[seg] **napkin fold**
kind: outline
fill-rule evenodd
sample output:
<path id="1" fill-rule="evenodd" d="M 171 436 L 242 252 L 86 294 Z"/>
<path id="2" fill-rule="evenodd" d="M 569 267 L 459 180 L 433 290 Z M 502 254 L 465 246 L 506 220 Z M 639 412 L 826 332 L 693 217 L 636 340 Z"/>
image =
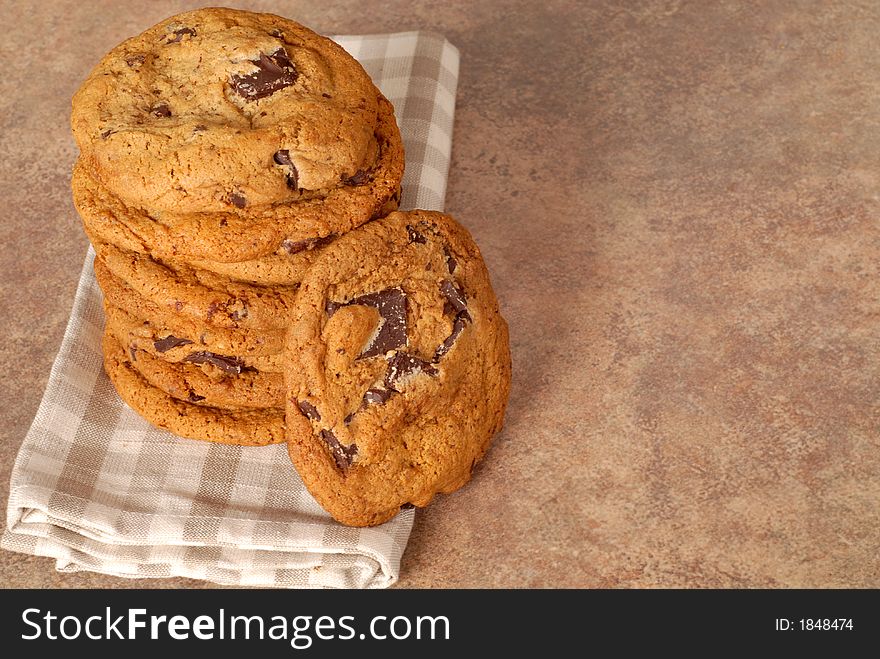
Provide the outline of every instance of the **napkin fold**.
<path id="1" fill-rule="evenodd" d="M 16 458 L 11 480 L 6 529 L 0 542 L 4 549 L 55 558 L 59 572 L 87 570 L 126 577 L 190 577 L 232 586 L 382 588 L 395 583 L 415 513 L 407 509 L 382 526 L 358 529 L 338 525 L 311 497 L 291 464 L 285 446 L 237 447 L 183 439 L 148 424 L 122 402 L 102 369 L 103 308 L 92 265 L 94 254 L 90 247 L 79 282 L 69 322 L 37 414 Z M 450 155 L 459 59 L 458 50 L 441 36 L 423 31 L 380 35 L 333 37 L 360 62 L 394 106 L 407 153 L 401 208 L 443 209 Z"/>

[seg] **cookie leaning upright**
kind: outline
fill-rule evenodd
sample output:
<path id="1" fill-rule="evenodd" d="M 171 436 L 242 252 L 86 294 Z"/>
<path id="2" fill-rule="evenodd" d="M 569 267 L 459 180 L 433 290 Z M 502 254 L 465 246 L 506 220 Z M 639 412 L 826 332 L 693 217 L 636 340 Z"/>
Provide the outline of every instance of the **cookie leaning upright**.
<path id="1" fill-rule="evenodd" d="M 393 517 L 404 504 L 426 505 L 437 492 L 448 493 L 462 486 L 502 425 L 511 374 L 507 326 L 500 313 L 480 251 L 466 230 L 450 217 L 433 211 L 396 212 L 356 229 L 326 248 L 307 274 L 298 293 L 295 312 L 288 335 L 285 367 L 288 446 L 292 460 L 311 493 L 338 521 L 352 525 L 375 525 Z"/>
<path id="2" fill-rule="evenodd" d="M 212 262 L 238 262 L 273 255 L 286 244 L 345 232 L 371 218 L 396 196 L 403 168 L 402 146 L 392 110 L 358 62 L 335 43 L 292 21 L 273 15 L 212 8 L 177 15 L 122 43 L 103 58 L 74 97 L 71 123 L 81 155 L 74 172 L 75 203 L 92 235 L 125 248 L 161 256 L 186 256 Z"/>

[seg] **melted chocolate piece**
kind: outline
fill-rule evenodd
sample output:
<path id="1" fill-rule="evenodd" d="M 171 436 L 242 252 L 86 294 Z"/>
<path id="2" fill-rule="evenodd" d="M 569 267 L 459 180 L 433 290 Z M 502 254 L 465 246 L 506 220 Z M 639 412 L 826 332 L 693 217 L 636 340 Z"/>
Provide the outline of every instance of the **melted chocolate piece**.
<path id="1" fill-rule="evenodd" d="M 341 181 L 348 186 L 359 186 L 369 182 L 369 174 L 365 170 L 359 169 L 351 177 L 347 177 L 343 174 L 341 177 Z"/>
<path id="2" fill-rule="evenodd" d="M 399 380 L 414 373 L 421 372 L 427 375 L 432 376 L 437 374 L 436 368 L 429 363 L 415 356 L 401 352 L 397 352 L 389 361 L 389 366 L 384 381 L 386 388 L 397 391 L 394 387 Z"/>
<path id="3" fill-rule="evenodd" d="M 410 225 L 407 225 L 407 229 L 410 243 L 414 243 L 425 244 L 427 240 L 424 235 L 418 232 L 415 228 Z"/>
<path id="4" fill-rule="evenodd" d="M 393 390 L 374 388 L 366 390 L 359 409 L 347 415 L 344 420 L 345 425 L 349 425 L 360 410 L 364 409 L 368 406 L 374 404 L 383 404 L 395 393 Z"/>
<path id="5" fill-rule="evenodd" d="M 453 282 L 449 280 L 444 280 L 440 286 L 440 291 L 455 311 L 458 312 L 466 311 L 467 307 L 466 298 L 463 292 L 455 286 Z"/>
<path id="6" fill-rule="evenodd" d="M 364 359 L 385 354 L 391 350 L 405 347 L 407 342 L 407 300 L 405 292 L 398 287 L 364 295 L 349 301 L 346 305 L 361 305 L 376 308 L 381 318 L 381 324 L 376 335 L 370 343 L 356 359 Z"/>
<path id="7" fill-rule="evenodd" d="M 307 250 L 325 246 L 333 241 L 337 235 L 331 234 L 321 238 L 313 238 L 299 241 L 295 241 L 288 239 L 282 240 L 281 247 L 289 254 L 293 254 Z"/>
<path id="8" fill-rule="evenodd" d="M 192 403 L 196 403 L 200 401 L 205 400 L 205 397 L 203 396 L 198 395 L 193 392 L 190 392 L 188 396 L 187 400 Z"/>
<path id="9" fill-rule="evenodd" d="M 171 117 L 172 114 L 168 105 L 164 103 L 160 103 L 155 105 L 151 107 L 150 111 L 154 116 L 159 117 Z"/>
<path id="10" fill-rule="evenodd" d="M 289 150 L 278 150 L 273 156 L 274 162 L 279 165 L 289 167 L 290 169 L 286 176 L 286 183 L 289 188 L 294 190 L 298 190 L 298 172 L 289 154 Z"/>
<path id="11" fill-rule="evenodd" d="M 345 472 L 350 467 L 358 451 L 356 445 L 347 446 L 343 446 L 338 440 L 331 430 L 321 430 L 320 436 L 327 444 L 338 468 Z"/>
<path id="12" fill-rule="evenodd" d="M 471 321 L 470 316 L 467 311 L 460 311 L 457 315 L 453 323 L 452 331 L 450 335 L 437 349 L 432 362 L 436 363 L 451 349 L 467 323 Z"/>
<path id="13" fill-rule="evenodd" d="M 169 334 L 169 335 L 158 340 L 154 341 L 154 348 L 157 352 L 164 353 L 171 349 L 181 346 L 191 344 L 194 342 L 188 339 L 174 336 Z"/>
<path id="14" fill-rule="evenodd" d="M 372 388 L 367 390 L 363 398 L 364 405 L 377 404 L 382 404 L 386 402 L 394 392 L 392 390 L 384 389 Z"/>
<path id="15" fill-rule="evenodd" d="M 243 369 L 243 363 L 237 358 L 219 355 L 206 351 L 198 351 L 192 353 L 184 359 L 184 362 L 199 364 L 207 363 L 213 365 L 228 374 L 240 374 Z"/>
<path id="16" fill-rule="evenodd" d="M 280 48 L 270 55 L 261 53 L 259 59 L 250 61 L 259 69 L 254 73 L 247 75 L 234 75 L 231 79 L 231 84 L 235 92 L 248 101 L 264 98 L 271 95 L 279 90 L 294 84 L 298 77 L 298 72 L 283 48 Z"/>
<path id="17" fill-rule="evenodd" d="M 446 258 L 447 267 L 450 274 L 454 273 L 457 266 L 457 262 L 450 252 L 447 247 L 444 247 L 444 251 Z"/>
<path id="18" fill-rule="evenodd" d="M 246 197 L 241 194 L 237 192 L 232 192 L 229 197 L 229 201 L 236 207 L 240 209 L 244 209 L 247 203 Z"/>
<path id="19" fill-rule="evenodd" d="M 168 44 L 181 42 L 185 36 L 189 35 L 188 36 L 192 37 L 196 36 L 196 31 L 192 28 L 188 27 L 184 27 L 173 31 L 174 36 L 170 36 L 166 42 Z"/>
<path id="20" fill-rule="evenodd" d="M 300 410 L 307 418 L 311 420 L 320 421 L 321 416 L 317 409 L 307 401 L 298 401 L 297 404 Z"/>
<path id="21" fill-rule="evenodd" d="M 380 317 L 380 327 L 372 341 L 361 353 L 356 359 L 364 359 L 384 354 L 391 350 L 397 349 L 405 346 L 407 339 L 407 319 L 406 315 L 407 301 L 405 292 L 399 286 L 374 293 L 370 293 L 353 299 L 347 302 L 341 303 L 328 300 L 325 305 L 325 311 L 330 317 L 342 306 L 357 305 L 368 306 L 378 310 Z"/>

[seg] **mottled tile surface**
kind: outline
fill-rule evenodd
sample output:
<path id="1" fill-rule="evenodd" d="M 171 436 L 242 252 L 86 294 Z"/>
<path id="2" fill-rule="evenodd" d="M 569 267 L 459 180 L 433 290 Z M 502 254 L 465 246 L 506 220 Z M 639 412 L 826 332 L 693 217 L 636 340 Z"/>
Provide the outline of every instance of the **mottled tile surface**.
<path id="1" fill-rule="evenodd" d="M 488 261 L 511 331 L 515 378 L 505 429 L 469 486 L 420 512 L 405 558 L 400 586 L 701 587 L 803 586 L 880 587 L 880 196 L 880 5 L 868 2 L 578 2 L 409 2 L 243 3 L 238 6 L 281 12 L 326 33 L 384 32 L 420 28 L 442 32 L 461 49 L 462 65 L 447 208 L 473 231 Z M 75 150 L 67 128 L 70 97 L 91 66 L 116 42 L 179 10 L 199 5 L 186 2 L 115 3 L 66 0 L 52 3 L 7 2 L 4 17 L 19 28 L 7 31 L 0 45 L 5 72 L 0 78 L 0 172 L 3 323 L 0 443 L 0 486 L 4 504 L 12 460 L 33 416 L 66 321 L 86 245 L 67 191 Z M 185 580 L 130 582 L 98 575 L 58 575 L 50 561 L 0 551 L 0 585 L 42 587 L 203 585 Z"/>

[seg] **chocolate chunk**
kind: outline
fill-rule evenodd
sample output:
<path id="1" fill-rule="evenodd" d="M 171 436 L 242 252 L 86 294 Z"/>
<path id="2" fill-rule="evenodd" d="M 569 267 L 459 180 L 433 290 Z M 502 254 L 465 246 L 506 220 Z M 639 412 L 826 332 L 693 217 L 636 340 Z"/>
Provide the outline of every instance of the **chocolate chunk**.
<path id="1" fill-rule="evenodd" d="M 293 164 L 292 160 L 290 159 L 289 150 L 278 150 L 273 156 L 274 162 L 279 165 L 285 165 L 292 166 Z"/>
<path id="2" fill-rule="evenodd" d="M 460 311 L 457 315 L 453 323 L 453 328 L 450 336 L 437 348 L 432 362 L 437 363 L 441 357 L 448 353 L 463 330 L 466 324 L 471 321 L 470 316 L 467 311 Z"/>
<path id="3" fill-rule="evenodd" d="M 185 302 L 178 300 L 174 302 L 174 307 L 176 311 L 180 311 L 184 308 L 185 304 Z"/>
<path id="4" fill-rule="evenodd" d="M 383 404 L 392 396 L 393 391 L 385 389 L 372 388 L 367 390 L 363 398 L 364 405 L 375 404 Z"/>
<path id="5" fill-rule="evenodd" d="M 283 38 L 284 35 L 282 31 L 278 29 L 272 29 L 267 33 L 271 36 L 277 38 Z"/>
<path id="6" fill-rule="evenodd" d="M 297 404 L 300 410 L 308 419 L 317 421 L 321 421 L 321 416 L 317 409 L 307 401 L 303 400 L 304 401 L 298 401 Z"/>
<path id="7" fill-rule="evenodd" d="M 288 187 L 294 190 L 298 190 L 298 172 L 289 154 L 289 150 L 278 150 L 273 156 L 273 159 L 276 164 L 289 167 L 290 171 L 286 175 L 286 182 Z"/>
<path id="8" fill-rule="evenodd" d="M 237 358 L 219 355 L 206 351 L 198 351 L 192 353 L 183 360 L 186 362 L 197 364 L 202 364 L 207 363 L 213 365 L 228 374 L 240 374 L 243 369 L 243 362 Z"/>
<path id="9" fill-rule="evenodd" d="M 405 503 L 400 506 L 400 510 L 408 510 L 413 509 L 417 506 L 409 502 L 408 502 L 406 503 Z"/>
<path id="10" fill-rule="evenodd" d="M 170 34 L 166 43 L 168 44 L 181 42 L 185 36 L 189 35 L 188 36 L 192 37 L 196 36 L 196 31 L 192 28 L 188 27 L 184 27 L 173 31 L 172 36 Z"/>
<path id="11" fill-rule="evenodd" d="M 130 361 L 135 363 L 136 359 L 136 349 L 134 345 L 130 345 L 129 348 Z"/>
<path id="12" fill-rule="evenodd" d="M 284 239 L 281 244 L 282 249 L 290 255 L 303 251 L 309 247 L 310 240 L 296 241 L 288 239 Z"/>
<path id="13" fill-rule="evenodd" d="M 247 202 L 246 197 L 241 194 L 237 192 L 232 192 L 229 197 L 229 201 L 237 208 L 242 209 L 246 206 Z"/>
<path id="14" fill-rule="evenodd" d="M 414 243 L 425 244 L 428 240 L 411 225 L 407 225 L 407 229 L 410 243 Z"/>
<path id="15" fill-rule="evenodd" d="M 351 466 L 357 453 L 357 446 L 353 444 L 347 447 L 342 445 L 331 430 L 321 430 L 320 436 L 328 445 L 337 467 L 345 471 Z"/>
<path id="16" fill-rule="evenodd" d="M 345 425 L 349 425 L 360 410 L 365 408 L 370 405 L 375 404 L 383 404 L 395 393 L 393 390 L 374 388 L 366 390 L 359 409 L 346 416 L 344 420 Z"/>
<path id="17" fill-rule="evenodd" d="M 154 341 L 154 348 L 157 352 L 164 353 L 171 349 L 181 346 L 194 343 L 191 340 L 174 336 L 169 334 L 169 335 L 158 340 Z"/>
<path id="18" fill-rule="evenodd" d="M 415 356 L 401 352 L 397 352 L 389 361 L 389 366 L 384 381 L 386 388 L 395 390 L 394 387 L 398 381 L 407 376 L 420 372 L 430 376 L 438 374 L 436 368 L 429 363 Z"/>
<path id="19" fill-rule="evenodd" d="M 110 129 L 106 129 L 108 130 L 103 131 L 100 135 L 102 139 L 107 139 L 114 131 Z"/>
<path id="20" fill-rule="evenodd" d="M 358 169 L 352 176 L 348 177 L 341 175 L 341 181 L 348 186 L 359 186 L 369 182 L 369 175 L 364 169 Z"/>
<path id="21" fill-rule="evenodd" d="M 364 295 L 349 301 L 346 305 L 361 305 L 375 308 L 380 313 L 381 323 L 378 331 L 372 341 L 362 352 L 357 359 L 364 359 L 384 354 L 391 350 L 404 347 L 407 342 L 407 296 L 401 287 L 395 287 L 378 292 Z"/>
<path id="22" fill-rule="evenodd" d="M 284 49 L 280 48 L 270 55 L 261 53 L 259 59 L 250 61 L 259 69 L 254 73 L 247 75 L 234 75 L 231 79 L 231 84 L 236 93 L 247 101 L 261 99 L 295 83 L 298 77 L 298 72 Z"/>
<path id="23" fill-rule="evenodd" d="M 328 300 L 325 305 L 325 310 L 330 317 L 342 306 L 357 305 L 368 306 L 378 310 L 380 317 L 380 324 L 379 329 L 372 341 L 361 353 L 356 359 L 363 359 L 385 354 L 389 351 L 406 346 L 407 337 L 407 319 L 406 315 L 407 301 L 405 292 L 399 286 L 378 292 L 364 295 L 343 303 Z"/>
<path id="24" fill-rule="evenodd" d="M 196 403 L 200 401 L 205 400 L 205 397 L 203 396 L 198 395 L 193 392 L 190 392 L 188 396 L 187 400 L 192 403 Z"/>
<path id="25" fill-rule="evenodd" d="M 144 63 L 146 55 L 142 54 L 131 54 L 124 59 L 126 65 L 133 68 L 138 67 Z"/>
<path id="26" fill-rule="evenodd" d="M 294 254 L 302 251 L 325 246 L 330 243 L 336 238 L 336 234 L 331 234 L 321 238 L 314 238 L 298 241 L 293 241 L 289 239 L 282 240 L 281 247 L 289 254 Z"/>
<path id="27" fill-rule="evenodd" d="M 332 98 L 332 96 L 330 94 L 326 93 L 322 93 L 322 97 L 327 98 Z"/>
<path id="28" fill-rule="evenodd" d="M 466 311 L 467 307 L 466 300 L 464 293 L 456 287 L 452 281 L 448 280 L 444 280 L 440 286 L 440 290 L 455 311 L 458 312 Z"/>
<path id="29" fill-rule="evenodd" d="M 193 133 L 203 132 L 207 130 L 207 126 L 203 124 L 197 124 L 193 129 Z"/>
<path id="30" fill-rule="evenodd" d="M 446 258 L 447 267 L 450 274 L 454 273 L 457 266 L 457 262 L 448 249 L 448 248 L 444 247 L 444 251 Z"/>
<path id="31" fill-rule="evenodd" d="M 163 103 L 155 105 L 151 107 L 150 111 L 154 116 L 159 117 L 168 117 L 173 116 L 168 105 Z"/>

